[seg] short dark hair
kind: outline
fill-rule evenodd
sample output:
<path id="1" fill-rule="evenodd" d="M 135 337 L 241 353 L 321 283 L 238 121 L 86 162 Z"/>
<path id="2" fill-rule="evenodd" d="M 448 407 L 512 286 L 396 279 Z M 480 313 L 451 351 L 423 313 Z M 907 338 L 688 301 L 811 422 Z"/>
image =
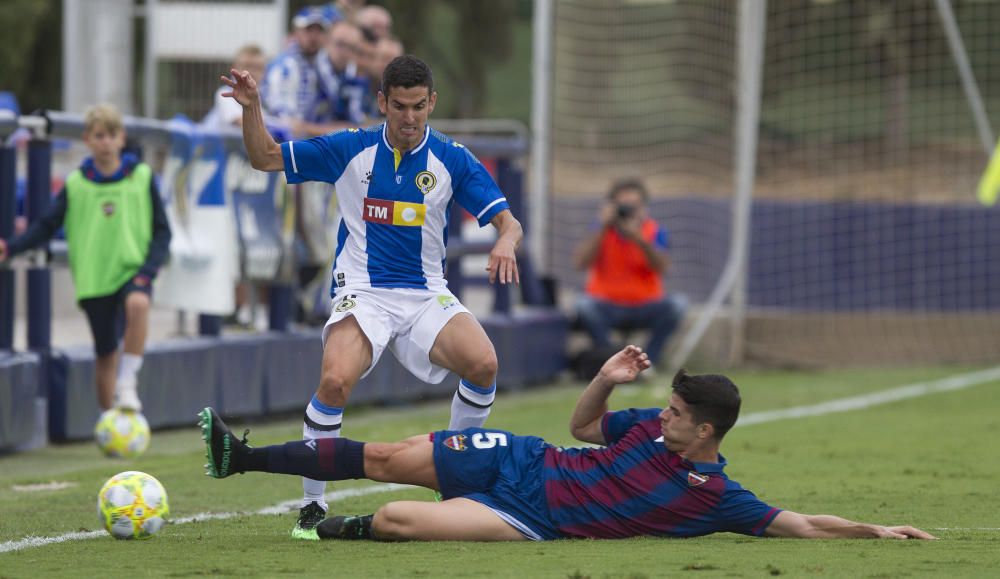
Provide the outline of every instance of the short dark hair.
<path id="1" fill-rule="evenodd" d="M 428 88 L 429 93 L 433 93 L 433 77 L 430 67 L 423 61 L 411 55 L 404 55 L 395 58 L 386 66 L 383 73 L 381 90 L 385 96 L 389 96 L 389 89 L 394 87 L 405 88 L 411 88 L 417 86 L 424 86 Z"/>
<path id="2" fill-rule="evenodd" d="M 608 194 L 608 199 L 614 201 L 618 194 L 623 191 L 630 190 L 635 190 L 639 192 L 644 203 L 648 201 L 648 192 L 644 184 L 641 180 L 634 178 L 624 178 L 613 183 Z"/>
<path id="3" fill-rule="evenodd" d="M 716 440 L 721 440 L 736 422 L 740 411 L 741 399 L 737 386 L 728 378 L 722 375 L 690 375 L 682 368 L 675 376 L 672 385 L 673 391 L 690 407 L 696 424 L 709 423 L 714 427 Z"/>

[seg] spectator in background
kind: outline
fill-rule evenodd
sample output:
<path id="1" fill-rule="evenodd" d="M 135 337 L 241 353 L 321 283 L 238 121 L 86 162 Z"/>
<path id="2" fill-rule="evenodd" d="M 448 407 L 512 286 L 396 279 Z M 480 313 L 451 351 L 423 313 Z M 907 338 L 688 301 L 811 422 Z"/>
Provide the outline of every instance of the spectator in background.
<path id="1" fill-rule="evenodd" d="M 354 21 L 362 28 L 371 31 L 377 41 L 382 39 L 391 37 L 392 33 L 392 17 L 389 11 L 385 7 L 374 5 L 368 5 L 358 10 Z"/>
<path id="2" fill-rule="evenodd" d="M 292 44 L 268 66 L 261 91 L 264 112 L 279 119 L 292 128 L 294 133 L 300 135 L 304 123 L 316 122 L 322 102 L 321 91 L 317 62 L 326 43 L 331 26 L 333 13 L 325 7 L 306 7 L 298 12 L 293 19 L 294 34 Z"/>
<path id="3" fill-rule="evenodd" d="M 245 327 L 253 327 L 260 331 L 266 330 L 269 322 L 267 308 L 262 306 L 268 300 L 268 286 L 262 283 L 252 287 L 248 281 L 240 281 L 237 285 L 235 291 L 236 310 L 227 321 Z M 242 127 L 242 107 L 232 99 L 221 95 L 229 89 L 223 84 L 215 93 L 213 107 L 202 121 L 202 127 L 213 129 Z M 267 62 L 263 50 L 254 43 L 242 47 L 237 51 L 231 68 L 242 71 L 246 71 L 258 82 L 263 80 Z M 254 291 L 258 306 L 254 310 L 251 298 L 251 291 Z"/>
<path id="4" fill-rule="evenodd" d="M 318 136 L 345 128 L 354 127 L 364 124 L 366 117 L 363 109 L 364 99 L 364 91 L 358 89 L 362 81 L 358 67 L 358 61 L 361 53 L 362 31 L 354 24 L 345 20 L 340 20 L 332 27 L 325 49 L 325 53 L 317 59 L 317 68 L 319 79 L 321 107 L 314 122 L 301 123 L 299 134 L 310 136 Z"/>
<path id="5" fill-rule="evenodd" d="M 366 0 L 336 0 L 327 5 L 327 6 L 337 11 L 344 19 L 354 22 L 358 12 L 365 6 Z"/>
<path id="6" fill-rule="evenodd" d="M 402 42 L 392 37 L 384 37 L 377 42 L 369 76 L 369 85 L 368 94 L 370 95 L 365 107 L 369 112 L 369 118 L 377 118 L 381 117 L 375 96 L 381 90 L 382 76 L 386 66 L 394 59 L 405 54 Z"/>
<path id="7" fill-rule="evenodd" d="M 220 96 L 229 89 L 224 84 L 215 93 L 213 107 L 202 121 L 202 126 L 208 128 L 240 127 L 242 123 L 242 107 L 230 98 Z M 233 69 L 247 71 L 257 82 L 263 82 L 267 62 L 263 50 L 255 44 L 249 44 L 240 48 L 235 56 L 232 66 Z"/>
<path id="8" fill-rule="evenodd" d="M 600 227 L 578 247 L 574 260 L 577 268 L 589 270 L 584 294 L 577 303 L 578 318 L 591 337 L 597 350 L 611 349 L 610 333 L 613 328 L 649 328 L 650 336 L 646 351 L 654 367 L 659 360 L 665 344 L 678 325 L 686 308 L 681 297 L 666 294 L 662 279 L 669 269 L 669 232 L 648 216 L 648 193 L 641 181 L 630 179 L 613 184 L 599 215 Z"/>
<path id="9" fill-rule="evenodd" d="M 142 406 L 137 393 L 137 377 L 143 361 L 153 280 L 168 256 L 171 233 L 157 185 L 150 167 L 131 154 L 123 154 L 125 135 L 121 114 L 110 105 L 98 105 L 85 114 L 83 140 L 93 155 L 67 177 L 64 186 L 41 219 L 30 225 L 24 234 L 9 241 L 0 240 L 0 261 L 44 244 L 64 225 L 77 301 L 87 316 L 95 344 L 97 397 L 99 406 L 105 410 L 113 406 L 140 411 Z M 124 324 L 124 352 L 118 361 L 118 340 L 122 320 Z"/>

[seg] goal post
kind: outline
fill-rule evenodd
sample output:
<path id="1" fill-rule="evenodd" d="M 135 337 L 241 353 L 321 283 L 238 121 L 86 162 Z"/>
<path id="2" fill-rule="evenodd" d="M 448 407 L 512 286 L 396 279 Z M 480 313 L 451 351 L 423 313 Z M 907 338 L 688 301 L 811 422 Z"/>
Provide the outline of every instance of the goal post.
<path id="1" fill-rule="evenodd" d="M 1000 39 L 1000 5 L 983 1 L 954 5 L 946 0 L 864 3 L 841 0 L 619 0 L 562 0 L 553 3 L 549 165 L 536 158 L 532 169 L 548 176 L 547 254 L 553 276 L 578 294 L 584 274 L 573 270 L 569 256 L 590 227 L 610 182 L 623 177 L 641 177 L 651 190 L 651 214 L 671 231 L 671 269 L 665 277 L 668 291 L 686 294 L 693 307 L 670 347 L 670 363 L 820 366 L 994 361 L 1000 346 L 1000 251 L 990 241 L 999 214 L 975 204 L 975 191 L 994 140 L 989 113 L 1000 108 Z"/>

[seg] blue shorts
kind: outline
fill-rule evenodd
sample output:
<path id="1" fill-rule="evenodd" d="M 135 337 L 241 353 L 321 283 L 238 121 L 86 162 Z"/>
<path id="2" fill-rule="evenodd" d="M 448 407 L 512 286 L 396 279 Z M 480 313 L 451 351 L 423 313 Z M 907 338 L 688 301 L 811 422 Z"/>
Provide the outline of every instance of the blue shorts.
<path id="1" fill-rule="evenodd" d="M 507 431 L 476 428 L 469 428 L 461 431 L 439 431 L 432 433 L 434 462 L 442 496 L 446 499 L 460 497 L 476 501 L 490 508 L 529 539 L 546 540 L 563 538 L 550 519 L 545 493 L 545 483 L 543 473 L 545 451 L 550 445 L 540 438 L 531 436 L 517 436 Z"/>

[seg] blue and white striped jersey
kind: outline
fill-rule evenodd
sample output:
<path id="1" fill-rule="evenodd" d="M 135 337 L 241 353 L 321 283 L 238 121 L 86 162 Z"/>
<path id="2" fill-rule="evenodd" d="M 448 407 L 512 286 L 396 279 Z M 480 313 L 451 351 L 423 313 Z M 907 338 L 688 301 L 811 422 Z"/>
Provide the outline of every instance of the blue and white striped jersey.
<path id="1" fill-rule="evenodd" d="M 295 119 L 311 122 L 319 122 L 322 102 L 320 79 L 316 66 L 316 56 L 308 57 L 301 53 L 297 45 L 293 44 L 268 65 L 261 87 L 261 95 L 265 112 L 284 121 Z"/>
<path id="2" fill-rule="evenodd" d="M 340 217 L 331 297 L 339 292 L 369 287 L 392 288 L 421 288 L 436 291 L 446 287 L 444 269 L 450 210 L 455 202 L 472 214 L 483 227 L 496 215 L 510 206 L 490 175 L 472 153 L 459 143 L 427 126 L 423 141 L 411 150 L 401 154 L 388 143 L 385 123 L 365 129 L 350 129 L 304 141 L 285 142 L 281 146 L 288 183 L 316 180 L 332 183 L 336 188 Z"/>

